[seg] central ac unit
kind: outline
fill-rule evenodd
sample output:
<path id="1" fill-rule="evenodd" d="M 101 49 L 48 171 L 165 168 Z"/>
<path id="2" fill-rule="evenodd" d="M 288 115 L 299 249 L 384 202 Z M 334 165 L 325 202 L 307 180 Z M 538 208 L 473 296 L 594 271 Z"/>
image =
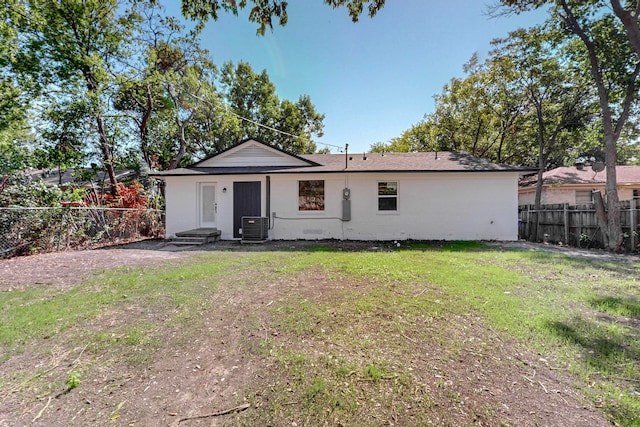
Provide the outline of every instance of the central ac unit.
<path id="1" fill-rule="evenodd" d="M 265 217 L 242 217 L 242 242 L 263 242 L 268 239 L 269 219 Z"/>

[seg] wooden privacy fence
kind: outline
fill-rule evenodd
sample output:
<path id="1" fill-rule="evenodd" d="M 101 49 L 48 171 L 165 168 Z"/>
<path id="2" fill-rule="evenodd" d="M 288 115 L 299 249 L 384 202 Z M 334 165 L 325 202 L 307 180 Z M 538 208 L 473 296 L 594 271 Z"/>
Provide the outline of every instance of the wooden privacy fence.
<path id="1" fill-rule="evenodd" d="M 597 221 L 594 204 L 573 206 L 566 204 L 551 204 L 541 206 L 540 210 L 536 211 L 533 205 L 523 205 L 518 207 L 519 238 L 539 242 L 560 243 L 583 248 L 604 248 L 603 236 Z M 640 235 L 638 207 L 638 200 L 621 201 L 621 216 L 622 230 L 625 236 L 624 245 L 626 251 L 632 252 L 640 250 Z M 537 234 L 535 231 L 534 222 L 537 222 Z"/>

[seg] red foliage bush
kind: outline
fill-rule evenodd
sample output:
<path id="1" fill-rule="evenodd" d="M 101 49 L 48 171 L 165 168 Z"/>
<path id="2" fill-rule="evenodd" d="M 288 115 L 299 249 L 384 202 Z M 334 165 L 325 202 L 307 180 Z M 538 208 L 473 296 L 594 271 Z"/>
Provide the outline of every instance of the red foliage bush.
<path id="1" fill-rule="evenodd" d="M 129 186 L 119 183 L 117 187 L 116 196 L 111 193 L 105 193 L 99 196 L 98 203 L 93 202 L 100 205 L 104 205 L 108 207 L 117 208 L 144 209 L 148 208 L 149 202 L 143 186 L 135 180 Z"/>

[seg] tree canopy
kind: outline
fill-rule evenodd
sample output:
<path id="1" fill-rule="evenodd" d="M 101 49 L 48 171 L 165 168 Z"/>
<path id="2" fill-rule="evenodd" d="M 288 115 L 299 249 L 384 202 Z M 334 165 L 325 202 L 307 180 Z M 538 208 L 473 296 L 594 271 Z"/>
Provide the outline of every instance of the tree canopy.
<path id="1" fill-rule="evenodd" d="M 533 8 L 548 7 L 550 15 L 546 25 L 556 29 L 568 47 L 566 56 L 584 75 L 588 76 L 596 93 L 600 112 L 606 170 L 606 210 L 602 196 L 596 192 L 596 206 L 601 227 L 609 249 L 619 251 L 623 243 L 616 173 L 620 140 L 631 117 L 637 113 L 640 81 L 640 30 L 639 21 L 640 1 L 600 0 L 581 1 L 571 0 L 501 0 L 504 13 L 517 13 Z"/>
<path id="2" fill-rule="evenodd" d="M 571 65 L 562 60 L 560 48 L 554 42 L 554 35 L 538 27 L 528 30 L 516 30 L 504 39 L 494 41 L 489 57 L 482 63 L 475 54 L 464 66 L 465 77 L 453 78 L 444 86 L 441 94 L 435 95 L 435 111 L 387 144 L 377 144 L 371 148 L 377 151 L 419 151 L 442 150 L 465 151 L 492 161 L 533 166 L 547 167 L 573 163 L 580 152 L 590 149 L 599 143 L 588 130 L 592 129 L 597 108 L 594 91 L 575 71 Z"/>
<path id="3" fill-rule="evenodd" d="M 217 20 L 221 11 L 237 15 L 239 10 L 249 9 L 249 20 L 258 24 L 257 33 L 263 35 L 267 28 L 271 29 L 275 20 L 281 25 L 285 25 L 288 21 L 287 5 L 289 1 L 283 0 L 189 0 L 182 0 L 182 12 L 185 17 L 204 23 L 209 19 Z M 374 17 L 385 4 L 385 0 L 324 0 L 324 3 L 335 8 L 346 7 L 353 22 L 357 22 L 363 13 L 366 4 L 367 13 L 369 17 Z"/>
<path id="4" fill-rule="evenodd" d="M 117 188 L 114 168 L 121 165 L 159 169 L 175 168 L 224 149 L 245 137 L 254 136 L 295 153 L 314 152 L 313 137 L 322 135 L 324 115 L 317 112 L 309 96 L 301 95 L 298 100 L 279 99 L 266 71 L 255 72 L 248 63 L 215 65 L 200 44 L 201 25 L 189 31 L 179 18 L 167 16 L 161 4 L 154 0 L 9 0 L 3 11 L 5 20 L 0 26 L 0 147 L 3 155 L 1 172 L 5 174 L 31 166 L 62 169 L 98 161 L 109 174 L 113 189 Z M 218 11 L 237 12 L 246 2 L 221 1 L 185 3 L 185 10 L 192 10 L 201 20 L 206 6 L 214 20 Z M 286 2 L 252 2 L 258 16 L 268 12 L 277 17 L 286 16 Z M 335 2 L 334 6 L 350 5 L 357 8 L 357 2 Z"/>

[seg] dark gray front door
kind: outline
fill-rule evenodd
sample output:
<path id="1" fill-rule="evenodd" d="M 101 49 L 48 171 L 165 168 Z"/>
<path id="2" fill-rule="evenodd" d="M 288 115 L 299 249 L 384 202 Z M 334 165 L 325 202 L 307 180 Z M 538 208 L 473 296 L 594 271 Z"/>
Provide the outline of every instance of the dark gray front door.
<path id="1" fill-rule="evenodd" d="M 234 204 L 234 227 L 233 234 L 234 238 L 238 238 L 242 237 L 240 231 L 242 224 L 242 216 L 261 216 L 261 181 L 254 181 L 252 182 L 234 182 L 233 202 Z"/>

